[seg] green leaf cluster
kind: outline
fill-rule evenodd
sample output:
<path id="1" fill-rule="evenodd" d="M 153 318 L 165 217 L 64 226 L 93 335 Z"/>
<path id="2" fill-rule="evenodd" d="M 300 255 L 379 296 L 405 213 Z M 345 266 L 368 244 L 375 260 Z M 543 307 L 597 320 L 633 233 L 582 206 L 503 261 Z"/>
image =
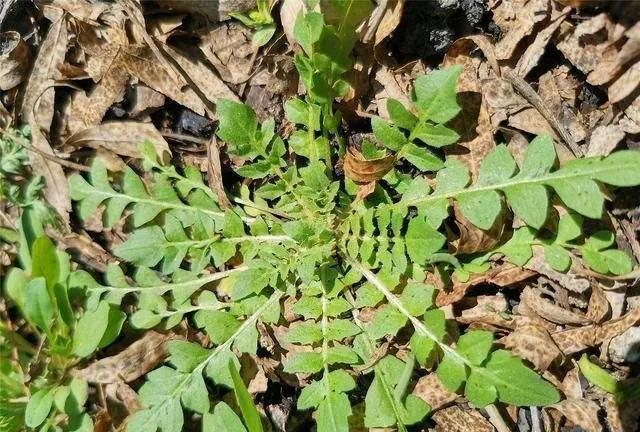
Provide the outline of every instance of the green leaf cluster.
<path id="1" fill-rule="evenodd" d="M 257 0 L 256 5 L 256 9 L 252 10 L 247 13 L 233 12 L 229 14 L 232 17 L 239 20 L 246 26 L 255 30 L 252 39 L 253 46 L 260 47 L 265 45 L 271 40 L 277 28 L 271 15 L 271 10 L 275 4 L 275 2 L 270 0 Z"/>
<path id="2" fill-rule="evenodd" d="M 391 124 L 379 117 L 372 118 L 371 124 L 373 132 L 378 140 L 387 148 L 406 160 L 421 171 L 437 171 L 443 167 L 443 161 L 435 154 L 423 146 L 425 145 L 437 148 L 454 144 L 459 138 L 459 133 L 444 125 L 457 116 L 461 109 L 457 101 L 456 88 L 457 82 L 462 70 L 462 66 L 455 66 L 450 68 L 435 70 L 428 74 L 419 76 L 415 81 L 413 95 L 413 104 L 409 109 L 398 101 L 392 98 L 387 99 L 386 107 L 391 120 Z"/>
<path id="3" fill-rule="evenodd" d="M 588 232 L 582 218 L 600 219 L 606 194 L 618 187 L 640 185 L 640 152 L 620 151 L 605 157 L 576 159 L 559 166 L 552 139 L 541 135 L 531 142 L 521 164 L 500 144 L 484 160 L 473 183 L 468 169 L 461 161 L 443 157 L 438 147 L 454 144 L 459 135 L 447 125 L 460 113 L 456 91 L 460 68 L 439 69 L 416 79 L 411 106 L 388 100 L 389 122 L 376 118 L 371 124 L 377 143 L 364 141 L 361 151 L 366 163 L 392 152 L 399 161 L 364 199 L 357 185 L 343 176 L 338 166 L 346 157 L 346 138 L 339 132 L 341 119 L 333 102 L 347 93 L 357 28 L 370 11 L 371 1 L 328 0 L 298 17 L 293 30 L 300 46 L 294 61 L 308 94 L 288 100 L 284 108 L 293 133 L 278 137 L 274 118 L 260 123 L 251 107 L 227 100 L 218 101 L 218 137 L 232 160 L 233 169 L 242 180 L 226 186 L 230 205 L 209 188 L 198 168 L 160 160 L 149 142 L 142 146 L 143 161 L 110 172 L 99 158 L 93 160 L 89 173 L 70 177 L 71 193 L 80 223 L 100 214 L 104 227 L 124 226 L 126 238 L 110 250 L 122 262 L 109 264 L 101 277 L 78 268 L 46 238 L 34 211 L 24 210 L 18 236 L 20 266 L 10 271 L 5 289 L 32 327 L 45 336 L 45 348 L 61 358 L 55 376 L 45 376 L 35 385 L 29 403 L 28 424 L 46 424 L 56 417 L 56 395 L 75 385 L 67 375 L 69 359 L 87 358 L 113 342 L 124 328 L 167 330 L 183 324 L 204 338 L 170 341 L 168 362 L 148 374 L 138 392 L 143 408 L 126 422 L 130 432 L 179 432 L 189 420 L 200 420 L 203 430 L 263 431 L 263 420 L 242 379 L 240 357 L 257 356 L 261 332 L 286 327 L 271 355 L 282 361 L 281 373 L 309 380 L 296 399 L 297 410 L 312 410 L 319 432 L 349 431 L 357 386 L 369 383 L 364 400 L 365 427 L 406 429 L 427 417 L 431 407 L 409 392 L 420 370 L 433 370 L 448 390 L 460 392 L 477 408 L 500 402 L 521 406 L 554 404 L 560 393 L 519 358 L 497 346 L 490 331 L 458 329 L 435 304 L 436 288 L 422 281 L 435 267 L 446 276 L 452 268 L 461 279 L 489 269 L 489 259 L 498 253 L 518 265 L 525 265 L 539 246 L 554 269 L 566 272 L 577 259 L 598 273 L 625 274 L 633 269 L 630 258 L 614 248 L 613 234 L 604 231 Z M 478 256 L 460 256 L 447 243 L 453 203 L 473 225 L 486 230 L 504 222 L 509 211 L 519 219 L 516 230 L 498 248 Z M 250 26 L 270 28 L 268 3 L 260 0 L 257 13 L 237 17 Z M 408 350 L 390 350 L 377 357 L 387 344 L 405 341 Z M 560 202 L 562 216 L 555 225 L 549 202 Z M 16 371 L 8 369 L 5 374 L 16 379 Z M 86 418 L 79 407 L 77 418 Z"/>

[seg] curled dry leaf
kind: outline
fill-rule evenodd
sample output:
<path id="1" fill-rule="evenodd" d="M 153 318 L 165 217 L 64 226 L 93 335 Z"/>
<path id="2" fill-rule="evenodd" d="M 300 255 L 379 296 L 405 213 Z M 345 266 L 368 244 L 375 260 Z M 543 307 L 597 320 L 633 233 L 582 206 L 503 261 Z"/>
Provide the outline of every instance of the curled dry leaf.
<path id="1" fill-rule="evenodd" d="M 603 289 L 595 282 L 592 286 L 592 290 L 590 298 L 586 315 L 592 322 L 599 323 L 603 321 L 609 313 L 610 309 L 609 302 L 607 298 Z"/>
<path id="2" fill-rule="evenodd" d="M 519 267 L 509 263 L 506 263 L 492 269 L 485 273 L 471 277 L 469 281 L 462 283 L 456 282 L 451 292 L 446 292 L 441 289 L 438 293 L 436 300 L 437 306 L 445 306 L 456 302 L 462 299 L 471 288 L 483 283 L 489 283 L 504 287 L 512 285 L 523 281 L 535 275 L 533 271 Z"/>
<path id="3" fill-rule="evenodd" d="M 153 331 L 149 331 L 141 338 L 116 355 L 98 360 L 83 369 L 76 369 L 72 371 L 72 375 L 86 380 L 91 383 L 116 383 L 121 381 L 130 382 L 144 375 L 155 368 L 165 360 L 168 355 L 168 342 L 179 337 L 173 334 L 166 335 Z"/>
<path id="4" fill-rule="evenodd" d="M 396 160 L 396 156 L 392 154 L 378 159 L 366 160 L 360 152 L 353 147 L 349 147 L 344 158 L 344 170 L 346 175 L 355 182 L 359 184 L 364 184 L 377 181 L 390 171 L 394 165 Z"/>
<path id="5" fill-rule="evenodd" d="M 538 33 L 535 40 L 527 48 L 523 55 L 519 59 L 514 71 L 522 77 L 526 77 L 537 64 L 544 53 L 547 45 L 551 39 L 553 35 L 564 21 L 571 11 L 571 7 L 566 7 L 562 12 L 553 17 L 547 27 Z"/>
<path id="6" fill-rule="evenodd" d="M 5 91 L 15 87 L 24 80 L 30 60 L 29 49 L 27 45 L 18 33 L 13 30 L 8 32 L 0 33 L 0 90 Z"/>
<path id="7" fill-rule="evenodd" d="M 521 40 L 531 34 L 537 23 L 542 21 L 546 18 L 549 11 L 549 0 L 531 0 L 529 1 L 520 0 L 512 2 L 505 2 L 496 10 L 496 14 L 503 17 L 503 21 L 497 18 L 498 25 L 507 32 L 496 45 L 496 55 L 499 60 L 503 60 L 510 59 L 514 53 Z M 501 8 L 505 9 L 503 12 Z"/>
<path id="8" fill-rule="evenodd" d="M 129 157 L 140 158 L 141 154 L 139 150 L 139 144 L 148 141 L 153 143 L 159 156 L 162 157 L 164 153 L 171 154 L 167 143 L 163 137 L 151 123 L 143 123 L 132 121 L 114 121 L 103 123 L 99 125 L 87 128 L 77 132 L 67 138 L 64 144 L 79 149 L 85 146 L 96 149 L 101 148 L 108 150 L 116 154 Z"/>
<path id="9" fill-rule="evenodd" d="M 430 406 L 433 411 L 438 410 L 444 406 L 449 404 L 455 400 L 458 396 L 456 393 L 452 392 L 445 388 L 440 380 L 435 373 L 430 373 L 420 378 L 413 390 L 412 394 L 419 397 L 426 402 Z"/>
<path id="10" fill-rule="evenodd" d="M 554 281 L 564 288 L 577 293 L 584 293 L 591 287 L 589 280 L 584 277 L 570 273 L 563 273 L 553 270 L 546 262 L 543 257 L 542 251 L 538 248 L 534 248 L 534 257 L 524 266 L 527 268 L 540 274 L 541 274 Z"/>
<path id="11" fill-rule="evenodd" d="M 457 406 L 454 406 L 437 411 L 432 415 L 433 419 L 436 423 L 436 432 L 494 432 L 494 428 L 491 423 L 487 420 L 476 410 L 464 410 Z"/>
<path id="12" fill-rule="evenodd" d="M 640 23 L 636 23 L 633 27 L 626 31 L 625 35 L 628 39 L 618 51 L 615 45 L 608 47 L 605 52 L 603 60 L 597 64 L 595 69 L 587 76 L 587 81 L 594 85 L 602 85 L 609 82 L 619 75 L 631 61 L 640 56 Z"/>
<path id="13" fill-rule="evenodd" d="M 545 328 L 534 325 L 525 325 L 517 327 L 515 331 L 509 334 L 504 340 L 505 347 L 511 350 L 519 356 L 531 362 L 538 371 L 545 371 L 562 353 L 555 344 L 549 333 Z"/>
<path id="14" fill-rule="evenodd" d="M 583 399 L 565 399 L 551 406 L 550 408 L 557 410 L 563 414 L 572 424 L 580 427 L 586 432 L 601 432 L 603 428 L 598 419 L 599 406 L 594 401 Z"/>
<path id="15" fill-rule="evenodd" d="M 605 341 L 623 333 L 628 329 L 640 322 L 640 309 L 633 309 L 619 319 L 609 321 L 602 324 L 597 324 L 556 332 L 551 335 L 556 344 L 565 355 L 571 355 L 582 351 L 590 347 L 594 347 L 599 345 Z"/>
<path id="16" fill-rule="evenodd" d="M 68 39 L 66 23 L 60 10 L 46 7 L 45 11 L 53 22 L 50 27 L 44 40 L 41 45 L 25 88 L 21 110 L 22 120 L 30 125 L 32 137 L 31 145 L 40 152 L 53 154 L 53 150 L 44 134 L 49 131 L 53 117 L 55 92 L 52 81 L 57 65 L 64 61 Z M 31 163 L 34 173 L 43 176 L 46 184 L 44 196 L 49 203 L 58 213 L 65 225 L 69 225 L 69 217 L 68 213 L 71 209 L 67 179 L 61 166 L 36 152 L 30 152 Z"/>
<path id="17" fill-rule="evenodd" d="M 180 0 L 158 0 L 157 2 L 162 9 L 167 9 L 172 11 L 192 13 L 196 15 L 204 15 L 211 21 L 216 22 L 229 19 L 229 13 L 236 12 L 244 12 L 256 7 L 256 0 L 218 0 L 214 1 L 208 0 L 192 0 L 188 1 Z"/>
<path id="18" fill-rule="evenodd" d="M 580 23 L 574 27 L 570 25 L 562 26 L 560 34 L 558 38 L 556 46 L 571 63 L 584 73 L 587 74 L 594 70 L 602 60 L 605 51 L 623 37 L 625 29 L 622 25 L 614 23 L 607 14 L 603 13 Z M 597 34 L 604 34 L 604 37 L 596 37 Z"/>
<path id="19" fill-rule="evenodd" d="M 583 314 L 571 311 L 559 305 L 553 303 L 543 297 L 541 292 L 535 288 L 529 287 L 524 289 L 521 296 L 521 302 L 527 309 L 532 311 L 542 318 L 554 323 L 561 324 L 582 325 L 591 323 L 591 320 Z"/>

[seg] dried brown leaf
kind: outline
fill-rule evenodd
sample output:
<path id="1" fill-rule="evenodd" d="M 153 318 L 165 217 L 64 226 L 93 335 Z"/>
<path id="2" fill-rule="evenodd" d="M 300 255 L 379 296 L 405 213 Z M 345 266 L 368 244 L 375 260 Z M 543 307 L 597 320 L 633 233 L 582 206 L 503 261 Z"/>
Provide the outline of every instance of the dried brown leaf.
<path id="1" fill-rule="evenodd" d="M 556 46 L 571 63 L 584 73 L 587 74 L 594 70 L 602 60 L 605 51 L 623 37 L 625 29 L 622 25 L 614 23 L 607 14 L 602 13 L 598 15 L 580 23 L 575 27 L 566 23 L 562 27 Z"/>
<path id="2" fill-rule="evenodd" d="M 616 103 L 621 101 L 634 92 L 640 85 L 640 61 L 634 64 L 630 67 L 609 87 L 608 91 L 609 101 L 612 103 Z"/>
<path id="3" fill-rule="evenodd" d="M 499 60 L 503 60 L 510 59 L 514 53 L 520 41 L 532 33 L 536 24 L 542 21 L 546 18 L 549 11 L 549 0 L 532 0 L 528 1 L 522 0 L 517 0 L 513 2 L 513 8 L 514 16 L 509 21 L 508 28 L 506 22 L 502 24 L 507 31 L 496 45 L 496 55 Z"/>
<path id="4" fill-rule="evenodd" d="M 219 76 L 202 61 L 199 59 L 195 50 L 183 53 L 166 45 L 162 48 L 178 65 L 184 72 L 184 76 L 191 90 L 195 91 L 203 102 L 204 106 L 209 112 L 210 116 L 213 117 L 213 108 L 219 98 L 224 98 L 239 102 L 239 98 L 229 88 Z"/>
<path id="5" fill-rule="evenodd" d="M 611 395 L 606 395 L 605 410 L 607 417 L 607 423 L 612 432 L 624 432 L 637 431 L 640 426 L 640 419 L 638 416 L 638 412 L 640 412 L 640 399 L 637 398 L 629 400 L 621 404 Z"/>
<path id="6" fill-rule="evenodd" d="M 640 327 L 631 327 L 621 334 L 612 338 L 608 346 L 608 353 L 612 361 L 616 363 L 627 363 L 632 364 L 637 363 L 640 359 Z"/>
<path id="7" fill-rule="evenodd" d="M 534 248 L 534 256 L 525 266 L 526 268 L 536 272 L 558 283 L 562 287 L 570 291 L 578 293 L 585 293 L 591 286 L 589 280 L 582 276 L 571 273 L 563 273 L 553 270 L 544 259 L 542 251 L 538 248 Z"/>
<path id="8" fill-rule="evenodd" d="M 173 334 L 166 335 L 153 331 L 149 331 L 118 354 L 95 361 L 83 369 L 73 369 L 72 375 L 86 380 L 91 383 L 116 383 L 121 381 L 130 382 L 146 374 L 164 361 L 168 355 L 167 345 L 169 341 L 179 337 Z"/>
<path id="9" fill-rule="evenodd" d="M 591 320 L 583 314 L 569 310 L 544 298 L 539 290 L 535 288 L 525 288 L 521 296 L 521 302 L 528 309 L 534 312 L 539 316 L 553 323 L 562 324 L 582 325 L 591 323 Z"/>
<path id="10" fill-rule="evenodd" d="M 566 7 L 562 12 L 553 18 L 546 28 L 537 33 L 536 37 L 533 43 L 529 45 L 524 53 L 519 59 L 514 71 L 522 77 L 526 77 L 537 64 L 544 53 L 547 45 L 554 34 L 567 17 L 572 8 Z"/>
<path id="11" fill-rule="evenodd" d="M 130 74 L 136 77 L 150 87 L 200 115 L 204 115 L 206 111 L 205 106 L 201 99 L 182 77 L 178 77 L 180 83 L 176 84 L 171 74 L 157 61 L 148 47 L 143 45 L 139 45 L 128 47 L 122 54 L 122 59 L 123 65 Z"/>
<path id="12" fill-rule="evenodd" d="M 549 407 L 555 409 L 562 413 L 572 424 L 580 427 L 586 432 L 601 432 L 603 429 L 598 419 L 599 406 L 594 401 L 583 399 L 566 399 Z"/>
<path id="13" fill-rule="evenodd" d="M 413 390 L 412 394 L 419 397 L 427 403 L 428 403 L 432 410 L 438 410 L 444 406 L 449 404 L 455 400 L 458 396 L 455 392 L 452 392 L 445 388 L 440 380 L 435 373 L 431 373 L 420 378 Z"/>
<path id="14" fill-rule="evenodd" d="M 436 424 L 436 432 L 494 432 L 495 430 L 491 423 L 487 420 L 476 410 L 470 410 L 466 411 L 457 406 L 454 406 L 435 412 L 432 417 Z"/>
<path id="15" fill-rule="evenodd" d="M 395 155 L 388 155 L 382 158 L 373 160 L 366 160 L 358 150 L 350 146 L 344 158 L 344 170 L 346 175 L 356 183 L 363 184 L 374 182 L 382 178 L 388 172 L 392 169 L 395 163 L 396 159 Z"/>
<path id="16" fill-rule="evenodd" d="M 163 157 L 164 153 L 171 154 L 167 143 L 163 137 L 151 123 L 143 123 L 132 121 L 110 121 L 97 126 L 87 128 L 79 131 L 67 138 L 64 144 L 76 148 L 81 149 L 82 147 L 101 148 L 108 150 L 116 154 L 140 159 L 141 155 L 139 148 L 140 144 L 146 141 L 153 143 L 159 156 Z"/>
<path id="17" fill-rule="evenodd" d="M 404 9 L 405 0 L 387 0 L 387 6 L 384 10 L 381 18 L 375 32 L 374 44 L 376 45 L 380 44 L 383 40 L 390 36 L 400 23 Z M 378 7 L 384 3 L 385 2 L 380 2 Z M 365 36 L 364 42 L 367 41 Z M 375 14 L 375 12 L 371 15 Z"/>
<path id="18" fill-rule="evenodd" d="M 640 23 L 636 23 L 632 28 L 624 33 L 629 38 L 618 51 L 615 45 L 609 46 L 604 53 L 602 61 L 597 64 L 595 69 L 588 75 L 587 80 L 590 84 L 597 85 L 602 85 L 608 83 L 617 76 L 623 70 L 625 66 L 640 55 Z"/>
<path id="19" fill-rule="evenodd" d="M 53 155 L 53 151 L 43 132 L 48 132 L 53 118 L 55 93 L 52 85 L 52 81 L 57 65 L 64 61 L 68 39 L 66 23 L 59 9 L 44 8 L 53 21 L 41 45 L 25 88 L 21 111 L 22 119 L 31 126 L 32 140 L 31 145 L 42 153 Z M 65 225 L 69 225 L 69 217 L 68 213 L 71 209 L 67 179 L 61 166 L 36 152 L 30 152 L 30 158 L 34 172 L 44 177 L 46 183 L 44 197 L 58 213 Z"/>
<path id="20" fill-rule="evenodd" d="M 30 60 L 30 55 L 28 46 L 21 37 L 19 33 L 14 31 L 0 33 L 0 90 L 5 91 L 17 86 L 24 80 Z"/>
<path id="21" fill-rule="evenodd" d="M 535 272 L 513 265 L 509 263 L 504 264 L 494 268 L 483 274 L 477 275 L 473 275 L 469 281 L 463 283 L 455 282 L 452 291 L 448 292 L 441 290 L 438 293 L 436 300 L 437 306 L 445 306 L 456 302 L 462 299 L 471 288 L 480 284 L 489 283 L 504 287 L 521 282 L 535 275 Z"/>
<path id="22" fill-rule="evenodd" d="M 606 156 L 610 154 L 625 137 L 624 131 L 617 125 L 607 125 L 605 126 L 599 126 L 592 131 L 586 156 Z"/>
<path id="23" fill-rule="evenodd" d="M 531 362 L 538 371 L 545 371 L 562 353 L 555 344 L 548 331 L 544 328 L 534 325 L 525 325 L 516 328 L 516 330 L 508 335 L 504 340 L 505 347 L 511 350 L 519 356 Z"/>
<path id="24" fill-rule="evenodd" d="M 128 98 L 131 102 L 131 105 L 129 109 L 129 115 L 132 117 L 137 117 L 145 120 L 148 116 L 148 115 L 164 106 L 165 102 L 165 96 L 143 84 L 137 84 L 132 89 L 130 95 L 128 92 Z"/>
<path id="25" fill-rule="evenodd" d="M 251 42 L 251 31 L 245 27 L 235 23 L 222 23 L 203 35 L 202 35 L 199 47 L 209 62 L 213 65 L 220 76 L 224 81 L 234 84 L 239 84 L 246 81 L 249 77 L 249 74 L 254 62 L 253 56 L 255 49 Z"/>
<path id="26" fill-rule="evenodd" d="M 592 290 L 590 298 L 586 315 L 592 322 L 597 323 L 602 322 L 609 313 L 610 309 L 608 300 L 603 289 L 599 285 L 594 283 L 592 286 Z"/>
<path id="27" fill-rule="evenodd" d="M 501 213 L 489 230 L 483 230 L 478 228 L 466 219 L 459 210 L 458 206 L 454 204 L 455 223 L 459 230 L 458 238 L 449 242 L 457 254 L 470 254 L 494 249 L 497 244 L 499 244 L 507 228 L 504 222 L 504 215 Z"/>
<path id="28" fill-rule="evenodd" d="M 162 9 L 173 11 L 191 13 L 197 15 L 204 15 L 211 21 L 216 22 L 229 19 L 229 13 L 234 12 L 244 12 L 250 9 L 255 8 L 256 0 L 218 0 L 214 1 L 208 0 L 192 0 L 188 1 L 180 0 L 156 0 Z"/>
<path id="29" fill-rule="evenodd" d="M 556 344 L 565 355 L 573 354 L 598 345 L 620 334 L 640 322 L 640 309 L 634 309 L 618 319 L 608 321 L 602 324 L 597 324 L 556 332 L 551 335 Z"/>

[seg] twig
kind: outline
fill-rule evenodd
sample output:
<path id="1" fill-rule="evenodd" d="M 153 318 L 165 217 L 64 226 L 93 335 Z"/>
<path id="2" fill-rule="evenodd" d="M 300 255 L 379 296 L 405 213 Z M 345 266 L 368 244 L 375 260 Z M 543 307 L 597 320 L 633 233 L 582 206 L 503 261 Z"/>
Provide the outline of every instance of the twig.
<path id="1" fill-rule="evenodd" d="M 242 97 L 248 81 L 253 75 L 251 72 L 256 61 L 258 53 L 259 53 L 259 48 L 255 48 L 252 54 L 249 65 L 247 73 L 248 77 L 248 79 L 243 82 L 239 87 L 238 96 Z"/>
<path id="2" fill-rule="evenodd" d="M 534 406 L 531 406 L 530 409 L 531 418 L 532 426 L 532 432 L 542 432 L 541 425 L 541 420 L 539 414 L 538 408 Z"/>
<path id="3" fill-rule="evenodd" d="M 222 180 L 222 171 L 221 167 L 220 154 L 215 134 L 214 134 L 209 142 L 207 146 L 207 166 L 208 178 L 207 182 L 212 190 L 216 193 L 220 206 L 224 209 L 231 208 L 231 204 L 225 192 Z"/>
<path id="4" fill-rule="evenodd" d="M 492 404 L 485 407 L 486 412 L 489 416 L 489 419 L 498 432 L 511 432 L 511 428 L 507 425 L 502 416 L 499 412 L 495 405 Z"/>
<path id="5" fill-rule="evenodd" d="M 509 68 L 502 68 L 502 76 L 532 105 L 533 105 L 558 133 L 574 156 L 581 156 L 583 152 L 581 148 L 576 143 L 573 138 L 556 117 L 545 104 L 541 98 L 529 84 L 521 77 L 516 74 Z"/>
<path id="6" fill-rule="evenodd" d="M 200 138 L 185 134 L 165 132 L 161 132 L 161 136 L 180 141 L 187 141 L 195 143 L 202 145 L 208 144 L 208 140 Z"/>
<path id="7" fill-rule="evenodd" d="M 28 150 L 38 154 L 44 158 L 65 167 L 73 169 L 84 172 L 90 172 L 90 168 L 84 165 L 69 161 L 54 155 L 45 152 L 37 148 L 25 143 L 21 143 L 22 146 Z"/>

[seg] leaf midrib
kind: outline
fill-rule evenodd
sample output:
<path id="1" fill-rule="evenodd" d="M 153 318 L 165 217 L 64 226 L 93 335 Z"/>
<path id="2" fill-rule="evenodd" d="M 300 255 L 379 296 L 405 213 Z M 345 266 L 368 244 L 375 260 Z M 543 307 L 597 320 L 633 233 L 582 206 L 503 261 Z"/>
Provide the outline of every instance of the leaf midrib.
<path id="1" fill-rule="evenodd" d="M 389 205 L 393 208 L 416 206 L 439 200 L 453 198 L 461 195 L 498 190 L 503 190 L 512 187 L 531 184 L 545 184 L 554 181 L 573 179 L 584 177 L 588 178 L 594 181 L 600 181 L 593 178 L 595 175 L 611 171 L 612 169 L 621 170 L 637 168 L 636 164 L 632 162 L 618 164 L 614 167 L 608 166 L 592 169 L 586 172 L 578 172 L 571 170 L 566 173 L 562 173 L 563 168 L 547 175 L 535 178 L 529 178 L 517 179 L 518 175 L 505 182 L 481 186 L 473 186 L 461 190 L 445 192 L 441 194 L 437 192 L 422 198 L 402 201 Z"/>

